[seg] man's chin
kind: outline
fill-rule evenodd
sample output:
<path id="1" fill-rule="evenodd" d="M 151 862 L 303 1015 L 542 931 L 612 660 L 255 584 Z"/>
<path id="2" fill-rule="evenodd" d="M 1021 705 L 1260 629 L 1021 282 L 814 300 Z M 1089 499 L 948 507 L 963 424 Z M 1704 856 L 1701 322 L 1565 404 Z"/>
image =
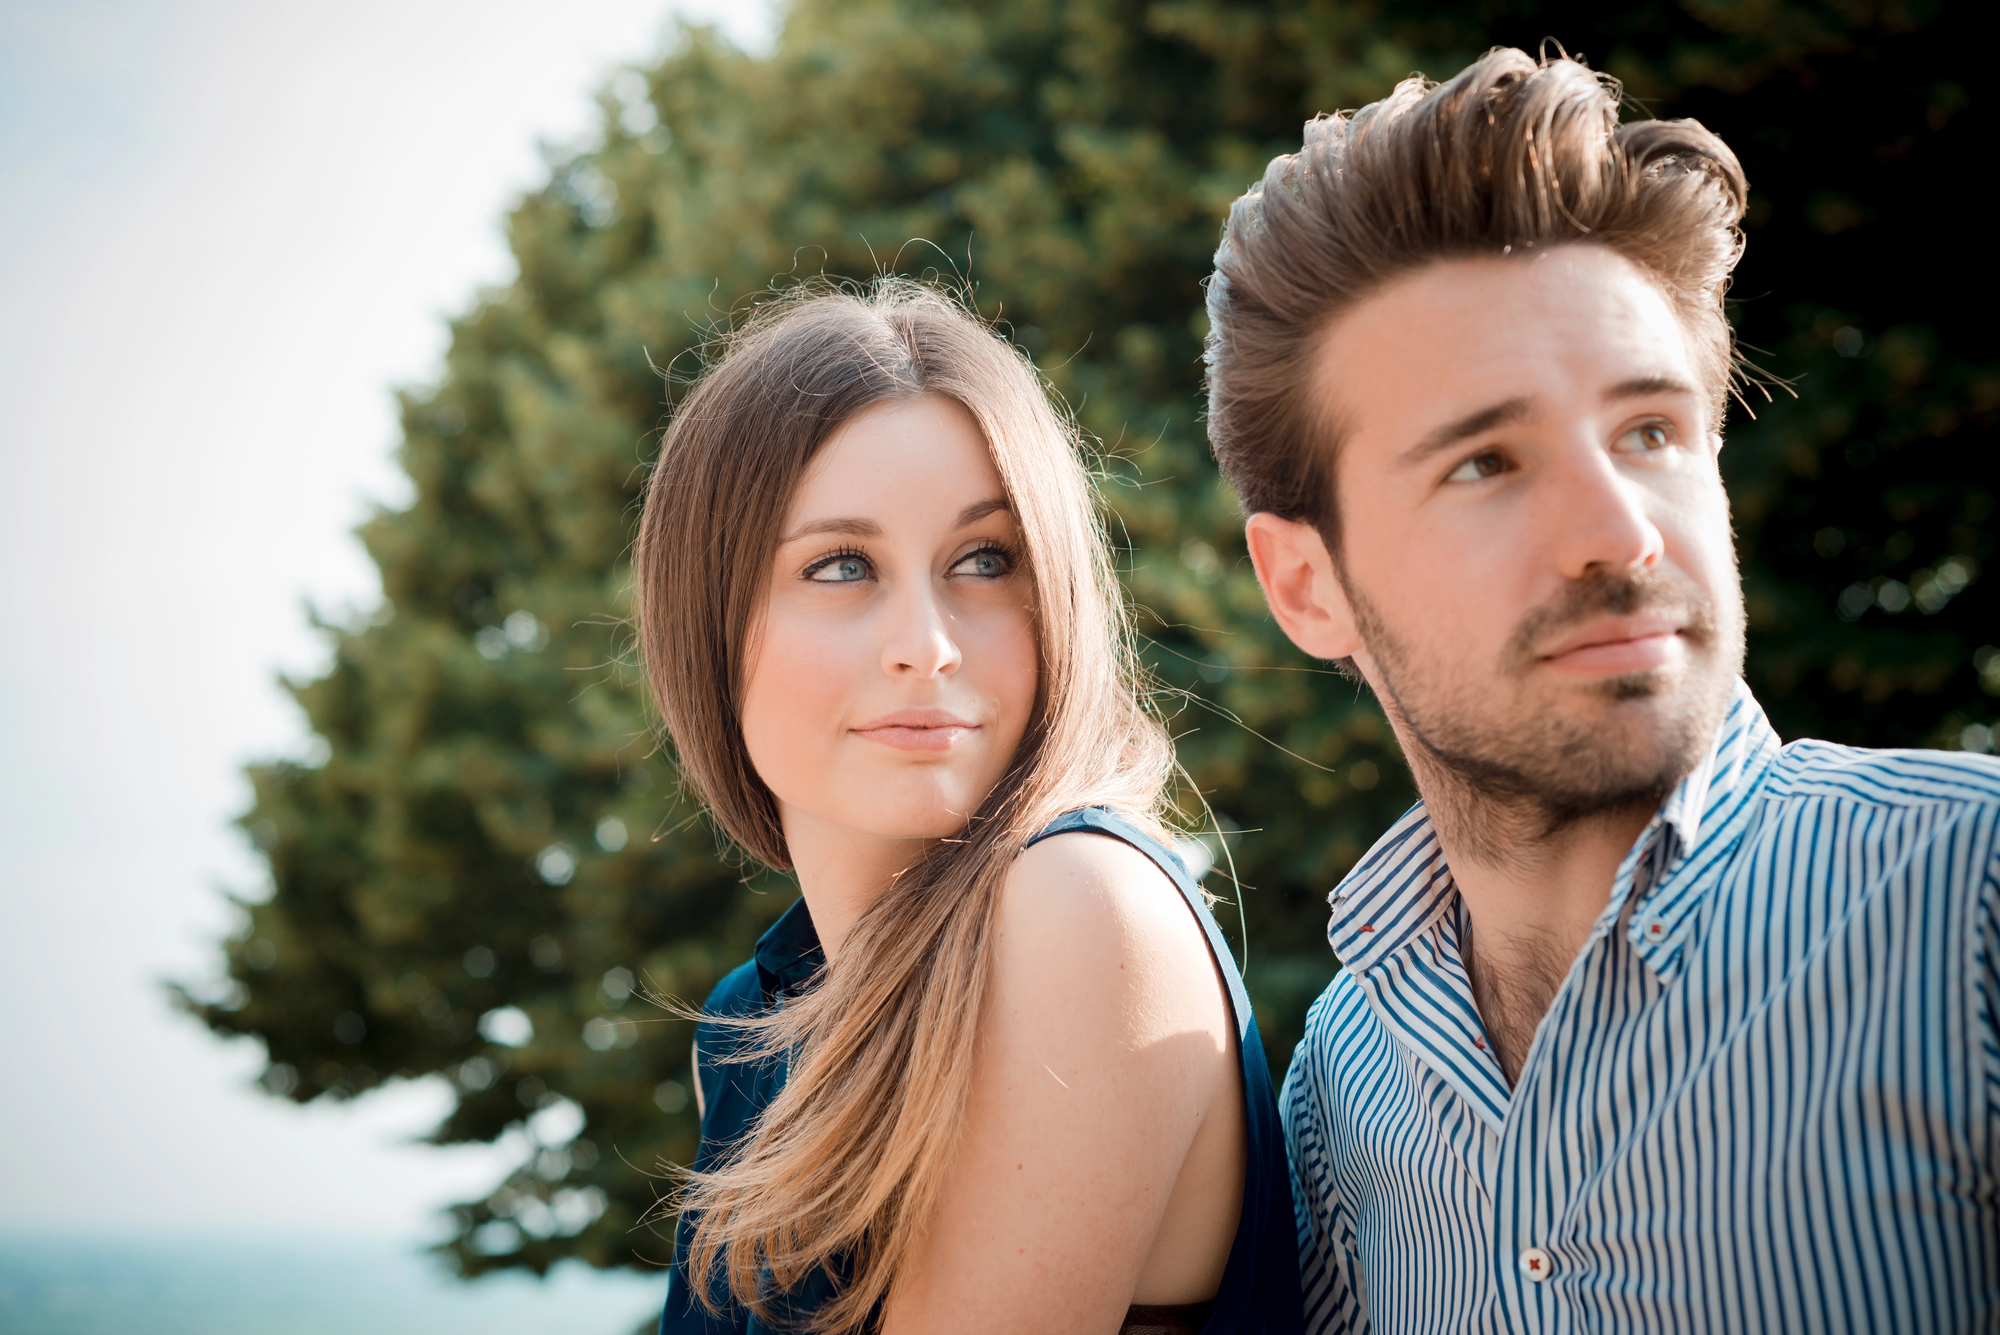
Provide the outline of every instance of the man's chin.
<path id="1" fill-rule="evenodd" d="M 1560 772 L 1592 776 L 1582 786 L 1595 789 L 1612 805 L 1671 786 L 1692 769 L 1711 741 L 1726 705 L 1727 688 L 1702 674 L 1657 669 L 1605 677 L 1584 688 L 1558 692 L 1539 713 L 1543 760 L 1558 762 L 1544 770 L 1554 789 L 1563 789 Z"/>
<path id="2" fill-rule="evenodd" d="M 1689 687 L 1686 673 L 1657 668 L 1581 679 L 1534 671 L 1513 680 L 1510 689 L 1496 694 L 1492 704 L 1497 713 L 1520 719 L 1598 725 L 1623 717 L 1635 718 L 1672 709 L 1674 701 Z"/>
<path id="3" fill-rule="evenodd" d="M 1666 700 L 1686 684 L 1686 672 L 1662 667 L 1610 676 L 1590 684 L 1590 692 L 1615 705 L 1636 702 Z"/>
<path id="4" fill-rule="evenodd" d="M 1710 708 L 1703 692 L 1683 674 L 1646 671 L 1603 678 L 1589 684 L 1547 693 L 1521 712 L 1537 719 L 1545 736 L 1565 738 L 1572 748 L 1594 752 L 1608 751 L 1638 757 L 1669 754 L 1686 748 L 1693 733 L 1703 731 Z"/>

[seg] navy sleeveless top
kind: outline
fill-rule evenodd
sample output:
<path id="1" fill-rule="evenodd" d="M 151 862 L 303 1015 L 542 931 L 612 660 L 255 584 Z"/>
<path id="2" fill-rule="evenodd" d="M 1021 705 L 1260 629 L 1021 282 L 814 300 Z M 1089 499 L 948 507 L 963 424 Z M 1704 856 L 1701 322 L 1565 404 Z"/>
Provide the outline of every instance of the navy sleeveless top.
<path id="1" fill-rule="evenodd" d="M 1148 856 L 1172 881 L 1198 920 L 1228 992 L 1237 1031 L 1246 1117 L 1246 1166 L 1238 1228 L 1203 1335 L 1300 1335 L 1304 1328 L 1296 1226 L 1282 1126 L 1267 1062 L 1243 980 L 1202 894 L 1174 853 L 1124 816 L 1104 808 L 1087 808 L 1061 816 L 1028 842 L 1028 846 L 1055 835 L 1080 831 L 1115 837 Z M 782 1060 L 728 1061 L 735 1032 L 700 1023 L 696 1035 L 697 1072 L 705 1102 L 696 1170 L 708 1169 L 726 1154 L 783 1085 L 786 1074 Z M 802 898 L 759 939 L 752 959 L 723 978 L 703 1008 L 709 1014 L 756 1014 L 769 1010 L 807 984 L 825 960 Z M 690 1291 L 686 1274 L 689 1228 L 679 1227 L 660 1335 L 764 1335 L 774 1329 L 728 1299 L 726 1287 L 718 1285 L 721 1313 L 710 1314 Z M 810 1326 L 810 1313 L 832 1294 L 831 1279 L 819 1273 L 784 1299 L 785 1330 Z"/>

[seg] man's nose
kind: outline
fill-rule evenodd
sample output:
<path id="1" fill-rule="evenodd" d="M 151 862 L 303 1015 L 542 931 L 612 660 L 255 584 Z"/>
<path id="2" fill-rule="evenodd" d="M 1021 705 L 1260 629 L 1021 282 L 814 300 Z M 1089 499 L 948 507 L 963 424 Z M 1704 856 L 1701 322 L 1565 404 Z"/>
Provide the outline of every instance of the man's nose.
<path id="1" fill-rule="evenodd" d="M 888 675 L 928 677 L 951 674 L 963 660 L 948 613 L 928 581 L 912 582 L 889 600 L 883 643 L 883 669 Z"/>
<path id="2" fill-rule="evenodd" d="M 1631 574 L 1657 565 L 1664 555 L 1664 538 L 1648 509 L 1649 496 L 1642 484 L 1626 476 L 1601 444 L 1569 450 L 1556 466 L 1556 485 L 1547 493 L 1542 521 L 1552 538 L 1553 554 L 1559 571 L 1572 581 L 1599 574 Z"/>

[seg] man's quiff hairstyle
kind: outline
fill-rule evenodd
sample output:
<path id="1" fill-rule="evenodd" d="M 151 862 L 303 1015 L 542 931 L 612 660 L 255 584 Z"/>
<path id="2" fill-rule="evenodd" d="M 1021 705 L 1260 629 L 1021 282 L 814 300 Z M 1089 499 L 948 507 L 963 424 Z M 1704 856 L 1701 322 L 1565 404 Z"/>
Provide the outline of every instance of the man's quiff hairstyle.
<path id="1" fill-rule="evenodd" d="M 1333 480 L 1340 424 L 1314 396 L 1313 365 L 1329 326 L 1346 310 L 1404 274 L 1436 260 L 1530 255 L 1560 244 L 1587 241 L 1619 253 L 1657 283 L 1678 315 L 1718 427 L 1735 371 L 1723 297 L 1740 250 L 1747 185 L 1737 158 L 1719 138 L 1692 120 L 1619 122 L 1620 85 L 1567 56 L 1537 60 L 1516 49 L 1494 49 L 1442 86 L 1412 75 L 1384 99 L 1355 112 L 1315 118 L 1306 124 L 1302 150 L 1273 159 L 1260 181 L 1233 204 L 1207 287 L 1208 435 L 1218 463 L 1246 509 L 1315 524 L 1337 559 L 1340 527 Z"/>

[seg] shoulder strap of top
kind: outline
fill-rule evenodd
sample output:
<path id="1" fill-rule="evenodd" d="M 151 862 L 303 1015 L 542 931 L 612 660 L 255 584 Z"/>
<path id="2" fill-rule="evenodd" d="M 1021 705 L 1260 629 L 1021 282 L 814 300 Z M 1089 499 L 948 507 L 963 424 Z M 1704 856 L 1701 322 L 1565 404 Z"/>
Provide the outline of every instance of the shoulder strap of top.
<path id="1" fill-rule="evenodd" d="M 1245 985 L 1226 941 L 1203 896 L 1181 859 L 1170 849 L 1122 814 L 1108 808 L 1088 807 L 1063 814 L 1025 843 L 1024 848 L 1061 833 L 1091 832 L 1116 838 L 1149 857 L 1175 885 L 1199 921 L 1212 955 L 1222 973 L 1228 989 L 1240 1041 L 1253 1023 L 1253 1014 Z"/>

